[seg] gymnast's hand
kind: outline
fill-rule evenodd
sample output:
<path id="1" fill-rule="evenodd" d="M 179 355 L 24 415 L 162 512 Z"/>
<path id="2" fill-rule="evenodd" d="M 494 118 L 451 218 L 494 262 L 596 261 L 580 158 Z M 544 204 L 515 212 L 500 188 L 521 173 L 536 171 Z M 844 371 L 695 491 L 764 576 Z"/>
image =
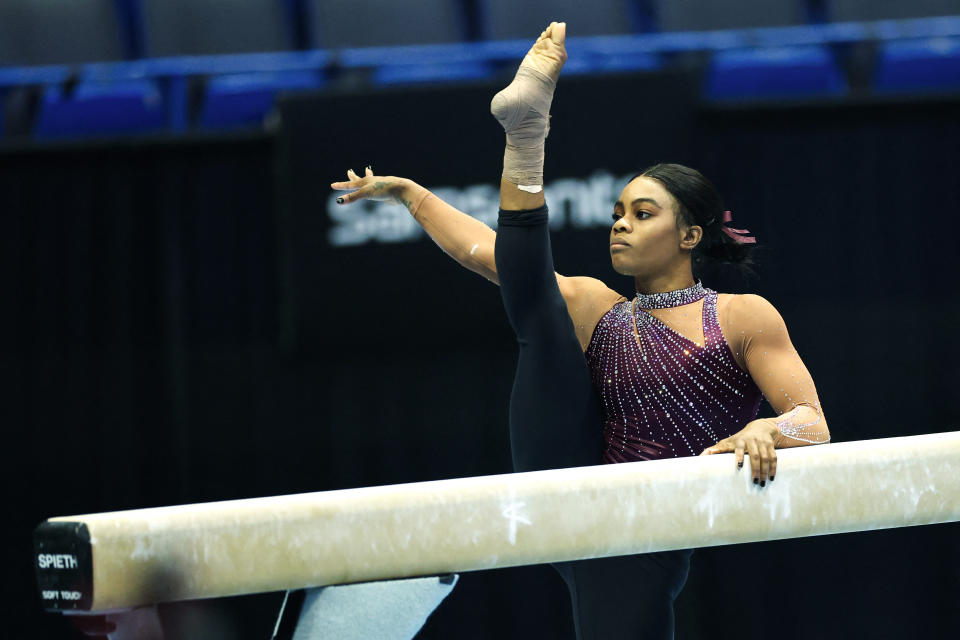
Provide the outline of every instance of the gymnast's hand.
<path id="1" fill-rule="evenodd" d="M 742 467 L 745 452 L 749 454 L 751 459 L 751 469 L 754 483 L 764 487 L 768 477 L 771 481 L 775 478 L 777 461 L 775 450 L 775 437 L 779 434 L 775 424 L 767 419 L 759 419 L 750 422 L 739 432 L 704 450 L 700 455 L 711 455 L 720 453 L 735 452 L 735 458 L 738 469 Z"/>
<path id="2" fill-rule="evenodd" d="M 337 204 L 345 204 L 364 199 L 380 201 L 393 201 L 409 207 L 410 199 L 407 195 L 412 183 L 409 179 L 390 176 L 374 176 L 371 167 L 366 167 L 364 177 L 360 177 L 351 169 L 347 171 L 348 181 L 331 183 L 331 188 L 336 190 L 352 191 L 337 198 Z"/>

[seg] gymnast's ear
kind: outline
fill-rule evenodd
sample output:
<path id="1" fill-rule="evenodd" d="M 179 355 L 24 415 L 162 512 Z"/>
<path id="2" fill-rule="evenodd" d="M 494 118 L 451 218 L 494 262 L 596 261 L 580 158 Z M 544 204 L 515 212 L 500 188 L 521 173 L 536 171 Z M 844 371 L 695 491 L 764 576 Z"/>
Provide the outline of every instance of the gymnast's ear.
<path id="1" fill-rule="evenodd" d="M 681 229 L 681 237 L 680 248 L 683 250 L 688 250 L 692 251 L 699 243 L 703 237 L 703 228 L 697 225 L 694 225 Z"/>

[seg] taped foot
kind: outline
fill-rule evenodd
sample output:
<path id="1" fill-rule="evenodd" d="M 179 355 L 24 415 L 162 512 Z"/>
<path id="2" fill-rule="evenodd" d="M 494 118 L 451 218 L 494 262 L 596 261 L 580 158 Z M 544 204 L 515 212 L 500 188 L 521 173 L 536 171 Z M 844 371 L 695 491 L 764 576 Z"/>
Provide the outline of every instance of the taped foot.
<path id="1" fill-rule="evenodd" d="M 511 84 L 495 95 L 491 103 L 491 112 L 505 130 L 508 144 L 521 148 L 533 148 L 543 144 L 548 132 L 548 121 L 550 108 L 556 83 L 546 75 L 531 67 L 521 66 Z"/>
<path id="2" fill-rule="evenodd" d="M 557 78 L 566 59 L 564 23 L 551 23 L 526 55 L 510 85 L 495 95 L 491 103 L 491 112 L 505 130 L 506 136 L 503 177 L 526 190 L 542 184 L 544 143 L 549 131 L 549 114 Z"/>

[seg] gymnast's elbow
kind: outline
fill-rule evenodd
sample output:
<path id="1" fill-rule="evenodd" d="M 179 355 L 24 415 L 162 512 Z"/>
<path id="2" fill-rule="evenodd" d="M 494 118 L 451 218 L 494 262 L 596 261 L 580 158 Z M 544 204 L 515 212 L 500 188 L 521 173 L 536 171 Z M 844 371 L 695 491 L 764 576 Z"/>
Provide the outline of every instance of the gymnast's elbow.
<path id="1" fill-rule="evenodd" d="M 808 403 L 799 403 L 794 409 L 775 421 L 779 435 L 775 436 L 775 448 L 787 448 L 808 446 L 829 443 L 831 439 L 831 434 L 822 410 L 817 402 L 816 406 Z"/>
<path id="2" fill-rule="evenodd" d="M 459 252 L 455 259 L 462 266 L 471 271 L 480 275 L 494 284 L 499 284 L 498 276 L 494 259 L 494 255 L 492 247 L 486 247 L 480 244 L 474 244 L 469 249 Z"/>

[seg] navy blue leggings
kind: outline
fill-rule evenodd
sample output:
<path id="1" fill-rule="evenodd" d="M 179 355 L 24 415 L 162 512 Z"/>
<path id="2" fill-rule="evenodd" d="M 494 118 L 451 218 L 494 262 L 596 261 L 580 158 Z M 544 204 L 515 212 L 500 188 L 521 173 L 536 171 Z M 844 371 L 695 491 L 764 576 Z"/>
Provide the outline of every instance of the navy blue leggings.
<path id="1" fill-rule="evenodd" d="M 555 277 L 548 227 L 547 206 L 531 211 L 500 211 L 495 250 L 495 262 L 505 310 L 519 342 L 519 356 L 510 405 L 510 435 L 514 468 L 517 472 L 602 464 L 602 411 L 590 379 L 588 367 Z M 570 590 L 577 636 L 580 640 L 657 639 L 673 638 L 674 626 L 673 602 L 685 584 L 693 549 L 554 564 Z"/>

